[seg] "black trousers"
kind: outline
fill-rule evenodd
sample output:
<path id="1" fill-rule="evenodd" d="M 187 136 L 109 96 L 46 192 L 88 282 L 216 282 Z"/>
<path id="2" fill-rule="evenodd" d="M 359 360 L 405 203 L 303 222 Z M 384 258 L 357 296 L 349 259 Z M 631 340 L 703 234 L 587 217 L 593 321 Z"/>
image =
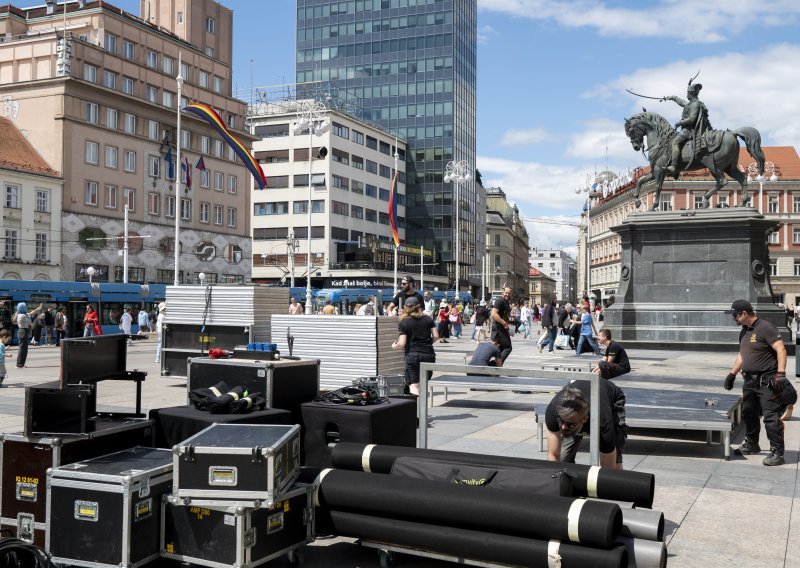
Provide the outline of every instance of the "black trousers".
<path id="1" fill-rule="evenodd" d="M 752 378 L 745 378 L 743 389 L 742 414 L 746 429 L 746 438 L 754 442 L 758 442 L 760 433 L 760 418 L 763 417 L 764 426 L 770 443 L 770 448 L 784 452 L 784 425 L 780 419 L 782 404 L 767 385 L 761 386 L 760 381 Z"/>
<path id="2" fill-rule="evenodd" d="M 600 376 L 606 379 L 611 379 L 616 377 L 630 372 L 630 370 L 624 368 L 617 364 L 613 362 L 600 361 L 598 364 L 600 371 Z"/>

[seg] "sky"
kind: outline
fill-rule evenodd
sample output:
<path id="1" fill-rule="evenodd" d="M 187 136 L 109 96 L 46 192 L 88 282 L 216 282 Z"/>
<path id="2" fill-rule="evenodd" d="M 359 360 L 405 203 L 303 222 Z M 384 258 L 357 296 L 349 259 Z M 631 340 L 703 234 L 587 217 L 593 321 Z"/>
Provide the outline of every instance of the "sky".
<path id="1" fill-rule="evenodd" d="M 688 81 L 699 71 L 700 97 L 709 109 L 710 122 L 717 128 L 756 127 L 761 133 L 763 146 L 797 146 L 800 139 L 800 37 L 797 33 L 800 8 L 798 0 L 659 0 L 646 1 L 544 0 L 478 0 L 477 166 L 487 187 L 501 187 L 526 219 L 559 219 L 577 222 L 587 194 L 574 192 L 589 176 L 606 169 L 620 173 L 646 164 L 642 154 L 633 150 L 624 133 L 623 120 L 645 107 L 664 116 L 672 123 L 679 119 L 681 108 L 674 103 L 640 99 L 625 92 L 626 88 L 655 98 L 674 94 L 684 98 Z M 295 0 L 221 0 L 234 11 L 234 87 L 242 98 L 248 97 L 251 86 L 266 87 L 295 81 Z M 533 248 L 562 248 L 576 253 L 577 228 L 531 221 L 526 223 Z M 139 0 L 111 0 L 112 4 L 138 15 Z"/>

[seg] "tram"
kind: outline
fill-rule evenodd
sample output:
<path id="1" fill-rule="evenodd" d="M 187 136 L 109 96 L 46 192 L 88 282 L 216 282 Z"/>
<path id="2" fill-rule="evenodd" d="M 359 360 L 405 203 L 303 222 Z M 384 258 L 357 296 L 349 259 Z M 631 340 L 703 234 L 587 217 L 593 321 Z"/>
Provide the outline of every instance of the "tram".
<path id="1" fill-rule="evenodd" d="M 159 303 L 165 300 L 167 284 L 144 284 L 124 283 L 12 280 L 0 280 L 0 299 L 4 304 L 0 309 L 0 324 L 8 329 L 12 329 L 11 318 L 19 302 L 25 302 L 30 312 L 41 304 L 44 308 L 51 307 L 54 311 L 61 306 L 65 307 L 68 320 L 68 337 L 82 336 L 83 332 L 83 316 L 87 304 L 92 304 L 98 313 L 103 334 L 119 333 L 119 324 L 120 318 L 125 309 L 130 307 L 133 320 L 132 333 L 138 332 L 137 318 L 140 310 L 145 310 L 150 314 L 156 310 Z"/>

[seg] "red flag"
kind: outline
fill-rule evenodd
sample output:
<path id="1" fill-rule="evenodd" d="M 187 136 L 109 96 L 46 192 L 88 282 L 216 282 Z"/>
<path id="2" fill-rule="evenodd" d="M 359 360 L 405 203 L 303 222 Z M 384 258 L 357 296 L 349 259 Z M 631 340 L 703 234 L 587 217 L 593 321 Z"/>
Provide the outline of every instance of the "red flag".
<path id="1" fill-rule="evenodd" d="M 400 244 L 400 239 L 398 231 L 397 210 L 396 181 L 397 182 L 398 173 L 396 170 L 392 183 L 389 201 L 389 219 L 394 243 L 397 248 Z"/>
<path id="2" fill-rule="evenodd" d="M 186 188 L 190 190 L 192 185 L 191 178 L 191 167 L 189 163 L 188 158 L 184 158 L 184 163 L 182 164 L 182 168 L 186 173 Z"/>
<path id="3" fill-rule="evenodd" d="M 207 169 L 204 162 L 204 159 L 201 155 L 195 167 L 197 169 L 200 171 L 206 171 Z"/>

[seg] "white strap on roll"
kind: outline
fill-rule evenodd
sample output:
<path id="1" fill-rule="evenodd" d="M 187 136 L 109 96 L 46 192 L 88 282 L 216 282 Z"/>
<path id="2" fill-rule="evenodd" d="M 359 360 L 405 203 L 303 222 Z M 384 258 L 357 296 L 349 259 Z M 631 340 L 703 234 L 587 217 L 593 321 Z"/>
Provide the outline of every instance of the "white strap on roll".
<path id="1" fill-rule="evenodd" d="M 584 499 L 577 499 L 573 501 L 568 512 L 568 537 L 571 542 L 580 543 L 579 532 L 579 527 L 580 515 L 582 508 L 586 502 Z"/>
<path id="2" fill-rule="evenodd" d="M 591 466 L 588 472 L 587 479 L 587 495 L 590 497 L 598 497 L 597 492 L 597 486 L 599 473 L 601 468 L 598 466 Z"/>
<path id="3" fill-rule="evenodd" d="M 216 397 L 220 397 L 222 394 L 218 389 L 214 387 L 210 387 L 210 389 L 209 389 Z"/>
<path id="4" fill-rule="evenodd" d="M 334 469 L 329 468 L 327 469 L 323 469 L 314 480 L 313 485 L 312 503 L 316 508 L 320 505 L 318 497 L 318 493 L 321 482 L 326 475 Z"/>
<path id="5" fill-rule="evenodd" d="M 548 568 L 561 568 L 561 557 L 559 553 L 560 541 L 556 540 L 550 540 L 548 543 L 548 552 L 547 554 Z"/>
<path id="6" fill-rule="evenodd" d="M 363 450 L 361 462 L 363 471 L 366 472 L 371 472 L 370 463 L 370 456 L 371 452 L 376 445 L 374 444 L 368 444 Z"/>

